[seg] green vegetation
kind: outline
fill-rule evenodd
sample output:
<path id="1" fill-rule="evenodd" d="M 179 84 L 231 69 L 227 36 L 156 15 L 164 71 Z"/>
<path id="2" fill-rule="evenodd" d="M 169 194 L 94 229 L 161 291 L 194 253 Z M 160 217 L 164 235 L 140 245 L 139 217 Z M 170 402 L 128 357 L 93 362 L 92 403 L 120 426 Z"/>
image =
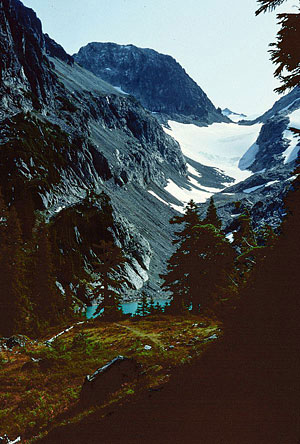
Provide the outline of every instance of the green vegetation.
<path id="1" fill-rule="evenodd" d="M 201 222 L 196 204 L 192 201 L 188 204 L 184 215 L 171 219 L 170 224 L 184 224 L 182 231 L 175 233 L 178 239 L 173 242 L 179 246 L 168 262 L 167 274 L 161 276 L 164 280 L 162 287 L 165 291 L 170 291 L 173 297 L 170 308 L 175 313 L 185 312 L 190 309 L 195 313 L 213 308 L 218 296 L 223 293 L 225 288 L 229 288 L 231 284 L 230 276 L 233 271 L 234 250 L 220 229 L 220 222 L 217 216 L 213 200 L 211 199 L 206 218 Z M 212 225 L 213 221 L 217 226 Z"/>
<path id="2" fill-rule="evenodd" d="M 108 196 L 104 193 L 97 195 L 90 191 L 82 203 L 62 211 L 48 225 L 38 211 L 32 211 L 30 225 L 27 221 L 19 218 L 14 204 L 8 208 L 0 194 L 0 309 L 0 335 L 9 335 L 20 332 L 32 335 L 39 335 L 52 325 L 58 325 L 70 319 L 75 319 L 74 308 L 84 302 L 88 302 L 86 289 L 89 288 L 102 298 L 106 317 L 115 318 L 118 313 L 119 297 L 117 291 L 119 283 L 112 275 L 124 262 L 121 250 L 114 245 L 111 229 L 113 224 L 112 209 Z M 95 279 L 102 282 L 96 290 L 91 285 Z M 64 290 L 58 289 L 57 280 Z M 70 290 L 77 287 L 77 292 Z"/>
<path id="3" fill-rule="evenodd" d="M 5 433 L 12 437 L 20 435 L 29 443 L 34 441 L 33 436 L 43 435 L 55 425 L 77 422 L 79 419 L 97 409 L 100 416 L 104 416 L 111 403 L 118 403 L 164 383 L 169 379 L 172 369 L 190 362 L 194 358 L 200 355 L 210 344 L 204 341 L 214 333 L 221 334 L 216 322 L 201 317 L 191 316 L 185 317 L 164 316 L 159 319 L 143 318 L 133 323 L 129 320 L 114 323 L 95 320 L 76 326 L 47 345 L 44 338 L 38 342 L 27 340 L 26 347 L 18 347 L 18 353 L 0 351 L 0 359 L 2 363 L 0 371 L 1 398 L 2 402 L 0 436 Z M 86 374 L 90 374 L 118 355 L 122 355 L 134 358 L 143 365 L 143 375 L 137 380 L 123 385 L 118 392 L 111 394 L 99 407 L 85 408 L 80 405 L 78 400 L 81 387 Z M 58 332 L 52 328 L 52 335 Z M 152 347 L 145 350 L 145 345 Z"/>
<path id="4" fill-rule="evenodd" d="M 300 66 L 299 59 L 300 45 L 299 41 L 300 27 L 300 14 L 299 13 L 286 13 L 278 14 L 278 17 L 281 27 L 277 35 L 277 42 L 269 45 L 275 49 L 270 50 L 272 61 L 277 67 L 273 75 L 278 78 L 283 85 L 274 90 L 278 92 L 283 92 L 291 88 L 298 86 L 300 82 Z M 287 0 L 257 0 L 260 6 L 255 15 L 268 11 L 272 11 L 285 2 Z"/>
<path id="5" fill-rule="evenodd" d="M 114 277 L 114 275 L 125 261 L 125 259 L 120 248 L 112 242 L 101 240 L 95 249 L 100 262 L 94 263 L 94 271 L 98 274 L 101 285 L 95 290 L 94 294 L 98 296 L 100 295 L 102 299 L 97 308 L 95 314 L 98 315 L 103 308 L 103 317 L 107 319 L 115 319 L 121 317 L 120 298 L 118 290 L 120 289 L 121 285 L 120 280 Z"/>

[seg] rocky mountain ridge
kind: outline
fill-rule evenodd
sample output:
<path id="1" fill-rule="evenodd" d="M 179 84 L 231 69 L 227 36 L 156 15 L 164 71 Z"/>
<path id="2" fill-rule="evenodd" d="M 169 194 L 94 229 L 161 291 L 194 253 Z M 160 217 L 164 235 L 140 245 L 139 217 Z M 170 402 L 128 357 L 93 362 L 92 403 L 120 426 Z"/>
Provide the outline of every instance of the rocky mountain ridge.
<path id="1" fill-rule="evenodd" d="M 78 63 L 104 80 L 137 98 L 145 108 L 155 113 L 156 117 L 165 122 L 169 119 L 187 123 L 195 123 L 201 125 L 205 125 L 215 122 L 229 121 L 212 103 L 204 92 L 188 75 L 176 60 L 170 56 L 161 54 L 152 49 L 144 48 L 139 48 L 133 45 L 118 45 L 114 43 L 101 43 L 93 42 L 80 49 L 78 53 L 73 56 Z"/>
<path id="2" fill-rule="evenodd" d="M 168 220 L 174 213 L 171 208 L 156 210 L 156 201 L 145 189 L 151 184 L 162 187 L 167 183 L 168 176 L 186 177 L 186 165 L 178 143 L 165 134 L 155 118 L 141 107 L 135 99 L 126 97 L 107 84 L 74 64 L 57 45 L 42 33 L 41 23 L 32 10 L 23 6 L 19 0 L 2 0 L 1 5 L 1 84 L 0 91 L 1 145 L 0 168 L 2 173 L 1 184 L 6 202 L 19 201 L 20 214 L 26 202 L 30 202 L 34 210 L 42 211 L 49 220 L 56 220 L 60 213 L 66 212 L 84 200 L 89 189 L 94 189 L 96 194 L 104 191 L 111 197 L 114 214 L 113 232 L 116 240 L 126 251 L 128 263 L 123 271 L 127 284 L 126 294 L 139 289 L 149 280 L 149 268 L 153 267 L 154 282 L 158 281 L 159 263 L 168 256 L 169 233 L 156 230 L 161 216 Z M 76 233 L 76 249 L 80 251 L 80 233 Z M 49 58 L 49 52 L 59 58 Z M 139 222 L 145 218 L 144 226 Z"/>
<path id="3" fill-rule="evenodd" d="M 287 212 L 283 204 L 284 197 L 290 189 L 295 178 L 294 173 L 296 167 L 299 163 L 300 143 L 299 135 L 292 132 L 290 128 L 300 128 L 300 88 L 297 87 L 281 98 L 265 113 L 253 121 L 239 121 L 239 125 L 252 125 L 259 122 L 263 123 L 260 132 L 256 141 L 245 153 L 239 161 L 239 169 L 252 171 L 252 175 L 245 180 L 230 187 L 215 195 L 216 202 L 219 208 L 219 212 L 228 232 L 234 230 L 237 214 L 234 208 L 234 201 L 239 200 L 251 211 L 254 225 L 258 227 L 268 223 L 275 228 L 280 225 Z"/>
<path id="4" fill-rule="evenodd" d="M 281 113 L 274 114 L 264 124 L 256 144 L 260 148 L 241 159 L 242 166 L 255 173 L 243 182 L 233 185 L 234 180 L 219 170 L 184 157 L 178 143 L 165 132 L 152 113 L 144 109 L 136 99 L 106 82 L 80 66 L 55 42 L 42 32 L 41 23 L 32 10 L 24 7 L 19 0 L 2 0 L 0 15 L 1 38 L 0 131 L 1 138 L 0 165 L 2 190 L 7 204 L 16 203 L 21 218 L 25 207 L 29 215 L 31 209 L 43 213 L 59 233 L 65 231 L 61 228 L 66 225 L 69 244 L 58 250 L 58 255 L 71 250 L 89 267 L 94 252 L 83 250 L 83 238 L 87 244 L 92 241 L 91 232 L 101 235 L 100 217 L 103 212 L 100 195 L 103 191 L 110 197 L 113 210 L 113 222 L 110 228 L 116 243 L 125 251 L 128 262 L 120 273 L 126 282 L 123 294 L 130 298 L 137 296 L 142 288 L 155 297 L 159 297 L 159 276 L 172 251 L 173 230 L 167 222 L 191 198 L 195 190 L 207 198 L 214 193 L 219 212 L 228 233 L 232 228 L 234 201 L 239 200 L 253 210 L 253 217 L 256 225 L 267 223 L 278 226 L 284 215 L 282 200 L 290 185 L 290 176 L 296 160 L 285 163 L 283 154 L 290 145 L 285 139 L 290 114 L 296 110 L 298 91 L 282 102 Z M 194 115 L 198 125 L 207 124 L 213 119 L 222 122 L 227 122 L 215 109 L 204 93 L 200 93 L 196 86 L 195 99 L 204 98 L 204 108 Z M 176 110 L 190 122 L 191 112 L 184 104 Z M 96 200 L 87 204 L 87 194 L 92 189 L 95 194 Z M 90 219 L 87 215 L 96 213 L 88 230 L 82 228 Z M 59 282 L 76 289 L 80 278 L 75 282 Z M 206 203 L 200 209 L 205 214 Z M 158 111 L 163 114 L 168 108 Z"/>

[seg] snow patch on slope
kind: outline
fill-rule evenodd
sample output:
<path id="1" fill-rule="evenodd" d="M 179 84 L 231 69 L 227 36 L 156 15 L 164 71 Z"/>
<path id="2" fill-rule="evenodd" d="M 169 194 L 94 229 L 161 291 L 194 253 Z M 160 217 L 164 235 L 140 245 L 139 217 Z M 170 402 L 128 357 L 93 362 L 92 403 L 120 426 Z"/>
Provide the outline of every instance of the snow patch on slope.
<path id="1" fill-rule="evenodd" d="M 182 149 L 184 155 L 204 165 L 213 167 L 220 170 L 230 177 L 234 178 L 236 182 L 244 180 L 252 174 L 250 171 L 242 171 L 239 167 L 239 161 L 248 150 L 249 146 L 253 145 L 257 138 L 262 125 L 261 123 L 249 126 L 238 125 L 234 123 L 215 123 L 207 127 L 201 127 L 191 124 L 184 124 L 168 120 L 169 128 L 164 128 L 165 132 L 175 138 L 179 143 Z"/>
<path id="2" fill-rule="evenodd" d="M 259 151 L 259 145 L 256 143 L 254 143 L 246 152 L 240 160 L 238 165 L 241 170 L 245 170 L 249 168 L 253 163 L 255 160 L 256 156 Z"/>
<path id="3" fill-rule="evenodd" d="M 300 147 L 300 145 L 299 138 L 293 133 L 289 130 L 288 129 L 284 132 L 283 137 L 289 140 L 289 147 L 283 152 L 284 162 L 285 164 L 295 160 L 297 158 Z M 296 128 L 300 128 L 300 109 L 298 109 L 290 114 L 289 116 L 290 122 L 289 126 L 292 127 Z"/>
<path id="4" fill-rule="evenodd" d="M 114 89 L 118 91 L 120 93 L 125 95 L 129 95 L 130 94 L 122 90 L 123 89 L 119 86 L 114 86 Z"/>
<path id="5" fill-rule="evenodd" d="M 199 187 L 191 187 L 190 189 L 179 187 L 176 183 L 169 179 L 168 184 L 164 189 L 168 192 L 178 200 L 186 204 L 192 199 L 198 202 L 205 202 L 213 193 L 211 188 L 198 186 Z M 214 192 L 221 191 L 218 189 L 214 189 L 213 188 Z"/>

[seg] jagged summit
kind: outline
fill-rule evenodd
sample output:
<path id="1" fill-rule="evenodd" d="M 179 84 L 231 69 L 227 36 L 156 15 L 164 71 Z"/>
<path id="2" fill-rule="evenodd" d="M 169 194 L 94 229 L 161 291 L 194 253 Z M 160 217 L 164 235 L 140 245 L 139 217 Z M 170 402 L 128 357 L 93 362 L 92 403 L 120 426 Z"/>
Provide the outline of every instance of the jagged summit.
<path id="1" fill-rule="evenodd" d="M 127 93 L 135 96 L 141 103 L 145 107 L 151 111 L 160 115 L 165 115 L 170 119 L 188 123 L 195 123 L 205 125 L 215 122 L 228 121 L 221 111 L 217 110 L 204 92 L 173 57 L 159 53 L 153 49 L 141 48 L 131 45 L 119 45 L 111 42 L 107 43 L 93 42 L 81 48 L 74 58 L 77 62 L 98 76 Z"/>
<path id="2" fill-rule="evenodd" d="M 45 35 L 44 33 L 45 39 L 46 49 L 49 56 L 56 57 L 63 61 L 72 66 L 74 63 L 74 58 L 67 53 L 61 45 L 60 45 L 54 40 L 46 33 Z"/>
<path id="3" fill-rule="evenodd" d="M 228 108 L 226 108 L 222 110 L 222 114 L 227 117 L 231 119 L 233 121 L 237 122 L 242 119 L 248 116 L 242 113 L 238 113 L 233 111 Z"/>

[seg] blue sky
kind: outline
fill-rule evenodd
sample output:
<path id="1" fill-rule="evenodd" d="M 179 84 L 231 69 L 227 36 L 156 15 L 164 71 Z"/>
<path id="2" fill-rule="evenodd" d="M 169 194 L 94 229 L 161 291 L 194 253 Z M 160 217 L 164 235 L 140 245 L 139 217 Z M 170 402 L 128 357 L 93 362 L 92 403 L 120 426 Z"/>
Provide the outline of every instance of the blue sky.
<path id="1" fill-rule="evenodd" d="M 174 57 L 203 89 L 216 106 L 228 107 L 234 111 L 249 114 L 261 113 L 268 109 L 279 96 L 272 91 L 278 84 L 273 78 L 274 67 L 269 60 L 268 44 L 275 40 L 277 29 L 275 12 L 255 17 L 256 0 L 96 0 L 23 0 L 24 4 L 34 9 L 42 21 L 44 30 L 71 54 L 78 51 L 80 47 L 92 41 L 113 42 L 151 48 Z M 293 6 L 298 0 L 289 0 L 279 10 L 295 11 Z"/>

